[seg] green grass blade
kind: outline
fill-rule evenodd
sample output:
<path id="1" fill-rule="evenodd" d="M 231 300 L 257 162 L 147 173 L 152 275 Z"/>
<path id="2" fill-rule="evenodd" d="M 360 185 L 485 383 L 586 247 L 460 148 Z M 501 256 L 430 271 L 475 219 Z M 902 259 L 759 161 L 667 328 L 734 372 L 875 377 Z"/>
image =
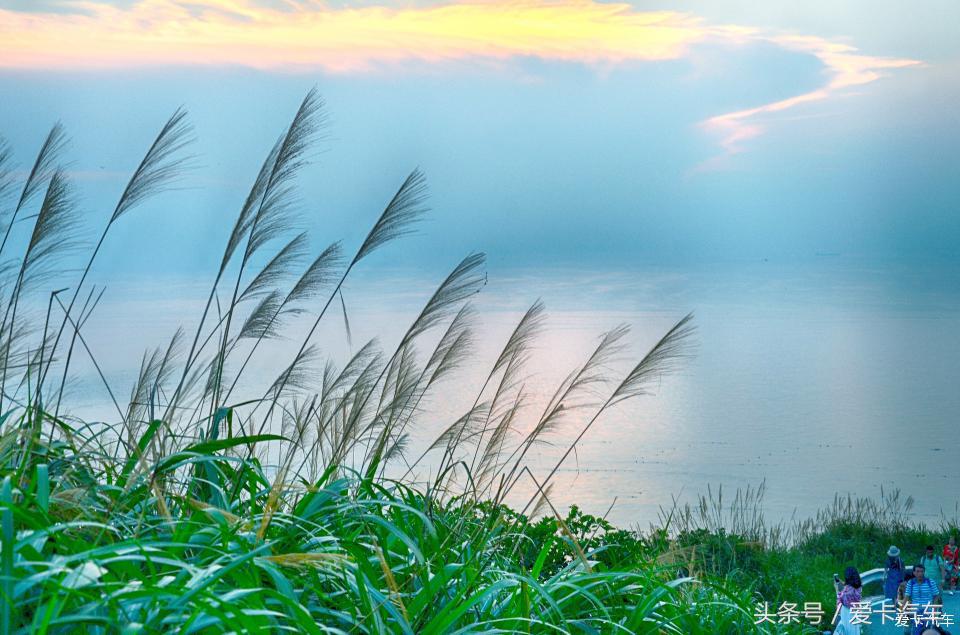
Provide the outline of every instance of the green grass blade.
<path id="1" fill-rule="evenodd" d="M 36 496 L 37 502 L 41 509 L 46 513 L 49 509 L 49 497 L 50 493 L 49 474 L 49 467 L 46 463 L 36 465 Z"/>
<path id="2" fill-rule="evenodd" d="M 4 479 L 0 488 L 0 537 L 2 537 L 2 554 L 0 554 L 0 574 L 2 578 L 0 585 L 0 590 L 2 605 L 0 609 L 0 633 L 6 634 L 11 632 L 14 582 L 13 572 L 14 552 L 16 544 L 13 517 L 13 500 L 11 478 L 8 474 Z"/>

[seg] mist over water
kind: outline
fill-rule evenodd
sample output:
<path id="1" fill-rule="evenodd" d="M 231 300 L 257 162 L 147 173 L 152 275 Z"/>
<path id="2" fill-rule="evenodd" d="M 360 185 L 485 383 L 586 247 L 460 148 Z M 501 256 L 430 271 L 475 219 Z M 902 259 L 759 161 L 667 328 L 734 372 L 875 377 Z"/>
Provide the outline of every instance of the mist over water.
<path id="1" fill-rule="evenodd" d="M 547 304 L 548 320 L 528 368 L 527 388 L 534 397 L 521 420 L 521 429 L 532 425 L 556 385 L 589 353 L 601 333 L 623 322 L 632 325 L 630 354 L 615 371 L 618 378 L 679 318 L 693 310 L 697 328 L 695 352 L 678 373 L 661 378 L 654 395 L 624 404 L 598 422 L 559 473 L 552 497 L 559 507 L 575 503 L 593 514 L 602 514 L 616 501 L 608 517 L 618 524 L 647 526 L 676 497 L 683 502 L 721 484 L 725 492 L 766 482 L 765 512 L 771 520 L 808 516 L 831 501 L 835 493 L 877 497 L 895 488 L 916 498 L 916 518 L 933 522 L 943 513 L 954 516 L 959 499 L 953 475 L 960 393 L 956 388 L 960 363 L 960 279 L 956 267 L 875 265 L 823 258 L 800 265 L 760 262 L 731 265 L 584 271 L 491 270 L 488 285 L 477 298 L 476 352 L 456 376 L 435 389 L 411 430 L 410 457 L 415 457 L 470 406 L 498 352 L 524 310 L 539 297 Z M 141 279 L 110 283 L 104 302 L 85 328 L 85 336 L 123 407 L 133 384 L 143 347 L 164 345 L 180 323 L 191 333 L 205 297 L 206 279 Z M 340 362 L 373 336 L 389 353 L 445 272 L 433 276 L 363 273 L 344 289 L 353 340 L 348 344 L 340 312 L 330 312 L 317 338 L 322 354 Z M 256 396 L 293 356 L 305 325 L 297 323 L 257 354 L 235 399 Z M 70 394 L 71 414 L 110 421 L 118 417 L 92 365 L 78 359 Z M 544 477 L 589 416 L 573 419 L 529 456 L 534 472 Z M 529 488 L 512 499 L 522 505 Z M 429 476 L 429 462 L 419 476 Z"/>

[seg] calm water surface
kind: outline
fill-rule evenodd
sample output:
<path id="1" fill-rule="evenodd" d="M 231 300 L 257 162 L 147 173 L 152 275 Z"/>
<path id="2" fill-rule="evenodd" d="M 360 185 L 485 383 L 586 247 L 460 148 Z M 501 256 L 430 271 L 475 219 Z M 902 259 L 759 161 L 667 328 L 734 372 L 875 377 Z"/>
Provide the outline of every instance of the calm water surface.
<path id="1" fill-rule="evenodd" d="M 490 281 L 475 303 L 479 311 L 477 360 L 436 392 L 413 434 L 411 452 L 415 455 L 472 402 L 485 374 L 523 310 L 538 297 L 545 301 L 550 317 L 530 365 L 527 385 L 539 399 L 527 412 L 528 423 L 556 384 L 587 355 L 600 333 L 622 322 L 632 324 L 631 352 L 638 357 L 683 314 L 693 310 L 697 326 L 696 353 L 678 373 L 660 380 L 655 395 L 623 405 L 596 424 L 560 475 L 553 494 L 559 504 L 574 504 L 600 515 L 617 499 L 609 517 L 619 524 L 644 526 L 675 498 L 691 500 L 709 486 L 729 491 L 766 482 L 765 512 L 774 519 L 809 515 L 829 503 L 836 492 L 875 497 L 896 487 L 916 498 L 916 516 L 931 521 L 956 514 L 960 491 L 956 470 L 960 462 L 960 376 L 960 284 L 957 270 L 933 266 L 868 266 L 824 258 L 803 266 L 768 263 L 676 268 L 650 267 L 629 271 L 490 271 Z M 88 325 L 86 334 L 117 393 L 128 395 L 144 346 L 162 344 L 180 322 L 192 329 L 206 295 L 200 281 L 130 280 L 109 286 L 105 302 Z M 374 335 L 388 348 L 395 343 L 443 273 L 358 279 L 345 289 L 355 347 Z M 81 364 L 74 388 L 75 412 L 88 417 L 112 418 L 107 400 L 90 370 Z M 339 316 L 329 321 L 318 339 L 325 353 L 341 361 L 350 352 Z M 293 354 L 299 324 L 258 363 L 259 376 L 278 368 Z M 578 428 L 573 420 L 531 462 L 543 475 Z"/>

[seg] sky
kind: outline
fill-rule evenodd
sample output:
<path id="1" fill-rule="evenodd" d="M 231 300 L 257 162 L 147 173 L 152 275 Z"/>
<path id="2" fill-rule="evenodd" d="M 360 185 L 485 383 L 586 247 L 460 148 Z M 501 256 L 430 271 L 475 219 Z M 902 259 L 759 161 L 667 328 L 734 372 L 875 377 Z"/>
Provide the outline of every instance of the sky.
<path id="1" fill-rule="evenodd" d="M 0 132 L 25 170 L 53 121 L 62 121 L 70 137 L 68 172 L 91 230 L 103 223 L 126 180 L 166 117 L 183 104 L 195 130 L 192 165 L 176 190 L 156 198 L 120 222 L 99 266 L 127 271 L 209 272 L 263 158 L 312 86 L 323 95 L 329 124 L 298 184 L 298 211 L 318 246 L 338 238 L 355 245 L 409 171 L 420 166 L 429 180 L 431 212 L 418 233 L 383 256 L 385 265 L 423 267 L 452 262 L 471 250 L 485 251 L 495 267 L 626 267 L 634 264 L 780 260 L 804 262 L 835 255 L 878 261 L 960 263 L 960 164 L 956 153 L 960 143 L 960 4 L 952 1 L 680 0 L 671 3 L 503 0 L 432 2 L 248 0 L 0 0 Z"/>

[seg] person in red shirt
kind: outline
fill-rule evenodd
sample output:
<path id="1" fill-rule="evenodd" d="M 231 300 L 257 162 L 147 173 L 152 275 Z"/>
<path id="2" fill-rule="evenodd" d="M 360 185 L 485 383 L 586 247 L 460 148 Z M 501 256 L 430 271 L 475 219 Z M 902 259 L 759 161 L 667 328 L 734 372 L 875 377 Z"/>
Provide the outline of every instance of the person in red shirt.
<path id="1" fill-rule="evenodd" d="M 956 539 L 951 535 L 948 542 L 943 548 L 942 555 L 945 566 L 945 574 L 944 587 L 949 586 L 948 593 L 952 595 L 957 587 L 958 579 L 960 576 L 960 549 L 956 544 Z"/>

